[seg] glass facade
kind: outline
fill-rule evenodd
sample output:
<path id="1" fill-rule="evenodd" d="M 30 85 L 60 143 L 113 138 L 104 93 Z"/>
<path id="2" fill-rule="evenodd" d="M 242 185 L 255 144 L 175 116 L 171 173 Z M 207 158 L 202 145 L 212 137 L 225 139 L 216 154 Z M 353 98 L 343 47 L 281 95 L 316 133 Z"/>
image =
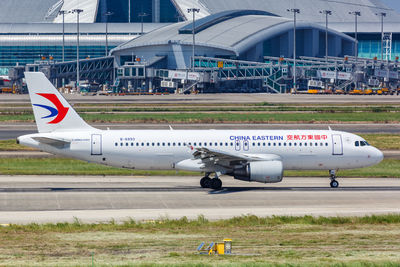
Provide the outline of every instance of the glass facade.
<path id="1" fill-rule="evenodd" d="M 358 34 L 358 56 L 362 58 L 368 58 L 372 59 L 376 57 L 381 60 L 381 33 L 375 34 Z M 391 60 L 395 60 L 396 56 L 400 56 L 400 34 L 393 34 L 392 39 L 392 56 Z M 347 34 L 349 35 L 354 38 L 354 34 Z"/>
<path id="2" fill-rule="evenodd" d="M 381 34 L 359 34 L 358 37 L 359 40 L 358 45 L 358 56 L 361 58 L 368 58 L 373 59 L 374 57 L 381 58 Z M 293 56 L 288 54 L 288 36 L 283 35 L 264 41 L 264 56 Z M 297 32 L 297 55 L 313 56 L 308 53 L 307 46 L 304 45 L 308 42 L 305 31 L 299 30 Z M 400 34 L 393 34 L 392 41 L 392 56 L 391 60 L 395 60 L 396 56 L 400 56 Z M 325 32 L 321 31 L 319 33 L 318 57 L 324 57 L 326 52 L 325 49 Z M 349 49 L 346 50 L 342 42 L 342 48 L 344 55 L 351 55 Z M 332 44 L 329 48 L 329 53 L 332 54 Z M 354 38 L 354 34 L 347 34 L 350 36 Z M 330 38 L 330 43 L 332 42 Z"/>
<path id="3" fill-rule="evenodd" d="M 62 60 L 62 46 L 57 46 L 0 46 L 0 66 L 14 66 L 18 64 L 23 65 L 34 63 L 36 61 L 42 60 L 42 57 L 48 60 L 53 56 L 53 60 L 61 62 Z M 105 46 L 80 46 L 80 59 L 90 58 L 105 57 Z M 65 46 L 65 61 L 72 61 L 76 60 L 76 46 Z M 116 46 L 109 46 L 109 50 L 110 50 Z"/>
<path id="4" fill-rule="evenodd" d="M 104 14 L 108 12 L 112 12 L 114 13 L 108 20 L 110 22 L 128 22 L 128 0 L 123 1 L 107 0 L 101 0 L 99 3 L 99 11 L 97 17 L 96 22 L 106 22 L 107 20 L 106 16 Z M 141 17 L 139 17 L 139 13 L 145 13 L 148 15 L 143 18 L 143 22 L 148 23 L 154 22 L 153 19 L 153 0 L 130 0 L 131 4 L 131 22 L 134 23 L 141 22 Z M 178 12 L 173 4 L 170 0 L 159 0 L 160 20 L 159 22 L 163 23 L 176 22 L 178 21 Z"/>
<path id="5" fill-rule="evenodd" d="M 381 41 L 373 40 L 361 40 L 358 47 L 359 51 L 359 57 L 368 58 L 372 58 L 377 57 L 379 60 L 381 57 Z M 392 43 L 392 55 L 391 60 L 395 60 L 396 56 L 400 56 L 400 40 L 393 40 Z"/>

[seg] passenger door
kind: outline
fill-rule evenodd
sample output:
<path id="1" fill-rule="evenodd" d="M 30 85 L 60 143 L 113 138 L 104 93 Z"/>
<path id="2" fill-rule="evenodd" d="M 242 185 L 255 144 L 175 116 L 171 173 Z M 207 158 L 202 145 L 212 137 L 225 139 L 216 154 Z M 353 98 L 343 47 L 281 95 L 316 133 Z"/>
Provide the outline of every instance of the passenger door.
<path id="1" fill-rule="evenodd" d="M 92 134 L 91 139 L 91 155 L 102 155 L 102 135 L 98 134 Z"/>
<path id="2" fill-rule="evenodd" d="M 342 136 L 339 134 L 334 134 L 332 135 L 333 151 L 333 155 L 343 155 L 343 149 Z"/>

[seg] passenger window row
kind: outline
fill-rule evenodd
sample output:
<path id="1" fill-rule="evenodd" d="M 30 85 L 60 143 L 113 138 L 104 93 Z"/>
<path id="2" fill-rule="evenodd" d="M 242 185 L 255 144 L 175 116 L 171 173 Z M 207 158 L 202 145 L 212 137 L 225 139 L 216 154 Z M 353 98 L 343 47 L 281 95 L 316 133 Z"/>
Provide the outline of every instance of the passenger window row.
<path id="1" fill-rule="evenodd" d="M 140 146 L 144 147 L 145 146 L 150 147 L 150 146 L 154 147 L 158 147 L 163 146 L 161 147 L 170 146 L 177 147 L 183 146 L 192 145 L 196 147 L 198 146 L 200 147 L 205 146 L 203 147 L 209 146 L 234 147 L 234 142 L 227 143 L 229 142 L 223 143 L 201 142 L 197 143 L 197 142 L 192 143 L 192 142 L 187 143 L 183 142 L 139 142 L 115 142 L 115 146 L 131 146 L 131 147 L 135 146 L 139 147 Z M 315 142 L 316 143 L 311 142 L 307 143 L 307 142 L 301 143 L 303 142 L 293 142 L 285 143 L 287 142 L 280 143 L 282 142 L 276 143 L 277 142 L 271 143 L 272 142 L 266 143 L 254 143 L 254 142 L 250 145 L 254 147 L 279 146 L 286 146 L 293 147 L 300 146 L 298 147 L 305 146 L 327 146 L 330 144 L 319 142 L 321 143 Z M 236 146 L 241 146 L 241 143 L 236 143 Z M 357 140 L 356 147 L 360 145 Z M 363 146 L 369 143 L 363 141 L 361 142 L 367 143 L 362 145 Z"/>
<path id="2" fill-rule="evenodd" d="M 192 142 L 187 143 L 183 142 L 184 143 L 178 142 L 167 142 L 169 143 L 163 142 L 156 142 L 158 143 L 152 142 L 140 142 L 142 143 L 136 142 L 137 143 L 131 142 L 125 142 L 127 143 L 121 142 L 122 143 L 115 142 L 115 146 L 158 146 L 156 147 L 163 146 L 187 146 L 187 145 L 191 146 L 192 144 Z M 230 142 L 232 143 L 213 143 L 212 142 L 208 143 L 204 142 L 205 143 L 200 142 L 200 143 L 195 142 L 194 141 L 193 146 L 213 146 L 213 145 L 216 146 L 234 146 L 234 143 Z"/>

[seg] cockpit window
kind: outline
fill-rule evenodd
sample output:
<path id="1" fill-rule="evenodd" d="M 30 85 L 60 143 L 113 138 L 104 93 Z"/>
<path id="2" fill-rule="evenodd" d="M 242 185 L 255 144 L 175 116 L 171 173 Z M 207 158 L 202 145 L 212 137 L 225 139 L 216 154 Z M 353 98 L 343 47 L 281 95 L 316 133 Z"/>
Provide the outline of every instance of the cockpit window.
<path id="1" fill-rule="evenodd" d="M 356 147 L 363 146 L 370 146 L 370 144 L 368 142 L 364 141 L 355 141 L 355 145 Z"/>
<path id="2" fill-rule="evenodd" d="M 369 144 L 365 141 L 360 141 L 361 146 L 369 146 Z"/>

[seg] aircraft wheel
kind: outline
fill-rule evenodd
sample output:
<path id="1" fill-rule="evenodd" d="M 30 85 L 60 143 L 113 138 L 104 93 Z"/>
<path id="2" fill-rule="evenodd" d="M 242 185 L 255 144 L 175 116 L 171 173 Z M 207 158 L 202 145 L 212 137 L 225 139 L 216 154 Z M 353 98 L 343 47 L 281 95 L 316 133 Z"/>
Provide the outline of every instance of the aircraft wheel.
<path id="1" fill-rule="evenodd" d="M 211 178 L 210 178 L 206 176 L 204 177 L 200 180 L 200 184 L 202 188 L 210 188 L 211 182 Z"/>
<path id="2" fill-rule="evenodd" d="M 218 190 L 222 188 L 222 181 L 220 179 L 216 178 L 212 179 L 211 180 L 211 185 L 210 187 L 215 190 Z"/>
<path id="3" fill-rule="evenodd" d="M 339 182 L 335 180 L 332 180 L 330 184 L 331 187 L 334 188 L 338 188 L 339 186 Z"/>

